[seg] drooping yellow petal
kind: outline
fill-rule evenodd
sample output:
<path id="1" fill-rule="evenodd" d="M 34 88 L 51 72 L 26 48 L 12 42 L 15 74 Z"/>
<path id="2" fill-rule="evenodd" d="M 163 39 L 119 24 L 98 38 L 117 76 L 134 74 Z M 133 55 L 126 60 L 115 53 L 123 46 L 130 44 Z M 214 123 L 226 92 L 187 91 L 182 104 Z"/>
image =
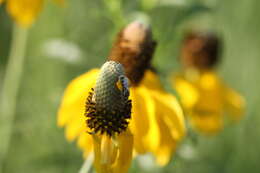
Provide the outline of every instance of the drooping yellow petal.
<path id="1" fill-rule="evenodd" d="M 144 99 L 140 93 L 139 88 L 130 88 L 130 98 L 132 101 L 132 112 L 130 124 L 129 123 L 130 128 L 134 135 L 134 146 L 135 150 L 139 153 L 143 153 L 147 152 L 147 149 L 145 148 L 144 137 L 147 135 L 149 127 L 147 111 L 144 105 L 145 104 L 145 100 Z"/>
<path id="2" fill-rule="evenodd" d="M 108 168 L 109 166 L 112 171 L 112 164 L 116 161 L 118 153 L 117 139 L 114 139 L 115 140 L 114 142 L 112 137 L 106 135 L 102 135 L 101 146 L 101 161 L 100 159 L 101 164 L 107 165 Z"/>
<path id="3" fill-rule="evenodd" d="M 144 78 L 141 83 L 138 87 L 142 95 L 142 97 L 147 99 L 146 102 L 150 102 L 150 106 L 152 109 L 148 107 L 146 108 L 151 110 L 150 114 L 147 114 L 150 121 L 148 121 L 150 130 L 148 133 L 146 140 L 147 143 L 151 143 L 154 144 L 146 147 L 151 153 L 155 154 L 157 163 L 162 166 L 168 163 L 172 155 L 172 153 L 175 149 L 179 139 L 181 139 L 185 133 L 183 114 L 180 106 L 175 98 L 169 94 L 164 91 L 156 74 L 150 71 L 147 71 Z"/>
<path id="4" fill-rule="evenodd" d="M 234 120 L 240 120 L 245 111 L 245 102 L 243 98 L 236 92 L 230 88 L 225 88 L 225 104 L 226 108 L 229 113 L 230 117 Z"/>
<path id="5" fill-rule="evenodd" d="M 41 10 L 42 10 L 44 0 L 8 0 L 6 1 L 7 5 L 7 10 L 8 12 L 16 22 L 22 26 L 27 27 L 32 24 L 38 15 Z"/>
<path id="6" fill-rule="evenodd" d="M 155 104 L 154 99 L 153 99 L 149 89 L 141 85 L 138 87 L 138 91 L 140 95 L 144 100 L 142 108 L 146 110 L 146 114 L 148 119 L 149 127 L 148 132 L 143 138 L 143 139 L 145 146 L 148 150 L 149 151 L 154 151 L 159 147 L 160 137 L 159 129 L 158 125 L 156 121 L 155 106 Z M 138 128 L 142 128 L 142 125 L 138 127 Z M 145 122 L 139 122 L 143 124 Z M 138 116 L 140 116 L 139 114 Z"/>
<path id="7" fill-rule="evenodd" d="M 113 173 L 127 173 L 129 168 L 131 164 L 132 159 L 133 143 L 133 136 L 129 129 L 122 133 L 118 136 L 118 156 L 114 165 L 113 166 Z"/>
<path id="8" fill-rule="evenodd" d="M 162 91 L 150 91 L 152 95 L 156 102 L 156 109 L 158 109 L 157 112 L 160 112 L 161 117 L 159 118 L 162 118 L 169 128 L 171 133 L 175 140 L 179 140 L 185 135 L 186 131 L 183 114 L 182 110 L 178 102 L 175 97 Z"/>
<path id="9" fill-rule="evenodd" d="M 97 173 L 127 173 L 132 161 L 133 141 L 133 136 L 130 131 L 131 130 L 127 130 L 114 137 L 110 137 L 105 135 L 92 135 L 93 139 L 95 157 L 94 162 L 95 168 Z"/>
<path id="10" fill-rule="evenodd" d="M 130 93 L 130 98 L 131 96 L 133 106 L 132 107 L 132 119 L 130 123 L 130 127 L 134 135 L 134 145 L 135 150 L 139 153 L 144 153 L 150 151 L 152 147 L 154 150 L 159 143 L 159 135 L 158 126 L 156 125 L 155 110 L 155 105 L 152 97 L 150 96 L 149 91 L 150 89 L 154 90 L 158 89 L 162 89 L 161 88 L 160 82 L 158 78 L 154 73 L 150 71 L 145 71 L 145 75 L 140 84 L 136 87 L 131 88 Z M 148 141 L 151 139 L 153 141 Z"/>
<path id="11" fill-rule="evenodd" d="M 69 122 L 75 119 L 81 119 L 85 121 L 81 118 L 84 117 L 85 102 L 90 90 L 94 86 L 96 78 L 98 74 L 98 69 L 94 69 L 80 76 L 73 80 L 65 90 L 61 105 L 58 112 L 58 124 L 59 126 L 63 126 Z"/>
<path id="12" fill-rule="evenodd" d="M 95 169 L 97 173 L 104 173 L 102 172 L 106 171 L 103 164 L 101 164 L 101 155 L 102 157 L 101 153 L 102 155 L 101 150 L 101 143 L 102 137 L 94 134 L 95 135 L 92 135 L 93 142 L 94 152 L 94 163 Z M 110 173 L 109 171 L 108 173 Z"/>
<path id="13" fill-rule="evenodd" d="M 178 141 L 175 141 L 171 133 L 169 132 L 171 131 L 165 122 L 161 117 L 163 116 L 161 112 L 157 109 L 156 114 L 157 112 L 157 121 L 159 126 L 161 138 L 160 141 L 160 145 L 154 153 L 156 157 L 156 161 L 158 165 L 163 166 L 165 166 L 169 161 L 172 155 L 176 148 L 177 142 Z"/>

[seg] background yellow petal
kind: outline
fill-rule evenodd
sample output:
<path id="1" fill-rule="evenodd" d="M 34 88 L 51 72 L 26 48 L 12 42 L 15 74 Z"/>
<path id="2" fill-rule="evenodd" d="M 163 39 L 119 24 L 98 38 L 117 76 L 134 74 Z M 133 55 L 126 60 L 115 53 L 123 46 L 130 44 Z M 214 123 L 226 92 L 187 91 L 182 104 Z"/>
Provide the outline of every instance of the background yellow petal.
<path id="1" fill-rule="evenodd" d="M 230 116 L 233 120 L 239 120 L 241 118 L 245 111 L 245 102 L 243 97 L 241 96 L 236 92 L 230 88 L 225 88 L 225 105 L 228 112 Z"/>
<path id="2" fill-rule="evenodd" d="M 211 113 L 213 114 L 208 115 L 194 114 L 190 116 L 190 120 L 193 127 L 197 130 L 205 134 L 206 135 L 214 135 L 222 129 L 224 124 L 223 123 L 223 117 L 221 114 L 217 114 Z"/>
<path id="3" fill-rule="evenodd" d="M 192 84 L 180 77 L 176 77 L 178 78 L 172 78 L 172 85 L 176 90 L 180 96 L 181 102 L 186 109 L 190 109 L 191 108 L 195 105 L 199 98 L 199 94 L 198 91 Z"/>
<path id="4" fill-rule="evenodd" d="M 199 80 L 199 84 L 201 88 L 203 88 L 205 90 L 209 90 L 214 89 L 218 84 L 219 86 L 220 80 L 216 74 L 216 73 L 209 71 L 210 72 L 206 72 L 202 75 L 201 76 Z"/>
<path id="5" fill-rule="evenodd" d="M 16 22 L 22 26 L 27 27 L 32 24 L 38 15 L 41 10 L 42 10 L 44 0 L 8 0 L 7 3 L 7 10 L 9 14 L 13 17 Z"/>

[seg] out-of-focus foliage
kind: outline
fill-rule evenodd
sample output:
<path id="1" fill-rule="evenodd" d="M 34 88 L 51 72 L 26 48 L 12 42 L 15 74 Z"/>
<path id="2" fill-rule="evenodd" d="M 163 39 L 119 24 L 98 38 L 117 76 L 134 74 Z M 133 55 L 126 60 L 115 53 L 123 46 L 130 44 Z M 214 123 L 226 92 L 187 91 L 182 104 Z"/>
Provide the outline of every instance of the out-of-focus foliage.
<path id="1" fill-rule="evenodd" d="M 66 173 L 77 172 L 83 163 L 81 152 L 77 148 L 74 143 L 67 143 L 63 134 L 63 129 L 59 129 L 56 125 L 56 113 L 64 89 L 70 80 L 93 67 L 101 66 L 107 56 L 115 33 L 119 29 L 109 14 L 104 2 L 100 0 L 68 0 L 62 10 L 52 3 L 47 3 L 39 17 L 30 30 L 23 76 L 18 99 L 15 121 L 10 148 L 7 159 L 4 164 L 4 172 L 9 173 L 18 172 L 37 173 Z M 159 41 L 153 63 L 158 70 L 166 87 L 170 87 L 165 78 L 171 71 L 178 71 L 179 66 L 178 59 L 178 49 L 184 30 L 194 27 L 210 28 L 220 33 L 224 41 L 224 47 L 222 61 L 217 70 L 227 83 L 245 96 L 247 103 L 247 112 L 245 118 L 236 125 L 230 126 L 217 136 L 208 138 L 200 136 L 194 141 L 189 138 L 184 143 L 170 164 L 165 169 L 153 168 L 147 168 L 135 160 L 130 172 L 145 172 L 208 173 L 231 172 L 242 173 L 247 172 L 256 173 L 260 171 L 258 146 L 260 145 L 260 130 L 259 125 L 260 121 L 259 94 L 260 80 L 258 76 L 260 63 L 259 54 L 259 46 L 260 42 L 259 33 L 260 28 L 259 13 L 260 4 L 259 0 L 244 0 L 240 1 L 234 0 L 225 1 L 221 0 L 161 0 L 155 7 L 145 12 L 150 16 L 155 38 Z M 1 82 L 7 58 L 11 37 L 11 24 L 10 19 L 6 14 L 2 5 L 0 11 L 0 82 Z M 138 0 L 122 0 L 122 10 L 128 21 L 142 9 Z"/>

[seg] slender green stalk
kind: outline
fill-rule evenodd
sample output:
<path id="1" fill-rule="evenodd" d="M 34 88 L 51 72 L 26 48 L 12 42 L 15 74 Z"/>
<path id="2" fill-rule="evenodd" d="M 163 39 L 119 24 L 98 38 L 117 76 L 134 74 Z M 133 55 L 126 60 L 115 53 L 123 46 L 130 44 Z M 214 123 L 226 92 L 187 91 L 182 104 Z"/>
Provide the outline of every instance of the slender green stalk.
<path id="1" fill-rule="evenodd" d="M 1 141 L 0 148 L 0 173 L 3 171 L 3 164 L 7 154 L 12 133 L 12 128 L 15 115 L 16 111 L 16 103 L 17 95 L 20 84 L 21 79 L 25 53 L 26 46 L 27 34 L 28 30 L 24 28 L 20 28 L 20 27 L 14 24 L 13 29 L 12 41 L 11 44 L 9 58 L 4 77 L 3 82 L 0 100 L 0 137 Z"/>
<path id="2" fill-rule="evenodd" d="M 88 157 L 84 162 L 79 172 L 80 173 L 90 173 L 93 167 L 94 155 L 94 154 L 95 153 L 91 152 Z"/>

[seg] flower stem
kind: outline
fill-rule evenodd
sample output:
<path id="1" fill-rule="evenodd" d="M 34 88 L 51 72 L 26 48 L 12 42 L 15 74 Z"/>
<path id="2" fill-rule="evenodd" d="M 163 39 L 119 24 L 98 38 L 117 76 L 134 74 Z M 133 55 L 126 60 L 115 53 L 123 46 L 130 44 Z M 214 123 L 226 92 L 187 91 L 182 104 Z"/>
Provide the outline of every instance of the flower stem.
<path id="1" fill-rule="evenodd" d="M 0 100 L 0 137 L 1 141 L 0 150 L 0 173 L 3 171 L 3 163 L 7 154 L 12 133 L 12 128 L 15 114 L 16 104 L 17 95 L 22 74 L 26 46 L 27 34 L 28 30 L 24 28 L 20 28 L 20 27 L 14 24 L 12 34 L 12 40 L 10 48 L 10 52 L 8 61 L 3 82 Z"/>
<path id="2" fill-rule="evenodd" d="M 95 153 L 91 152 L 88 157 L 84 162 L 79 172 L 80 173 L 90 173 L 93 167 L 94 155 L 94 154 Z"/>

